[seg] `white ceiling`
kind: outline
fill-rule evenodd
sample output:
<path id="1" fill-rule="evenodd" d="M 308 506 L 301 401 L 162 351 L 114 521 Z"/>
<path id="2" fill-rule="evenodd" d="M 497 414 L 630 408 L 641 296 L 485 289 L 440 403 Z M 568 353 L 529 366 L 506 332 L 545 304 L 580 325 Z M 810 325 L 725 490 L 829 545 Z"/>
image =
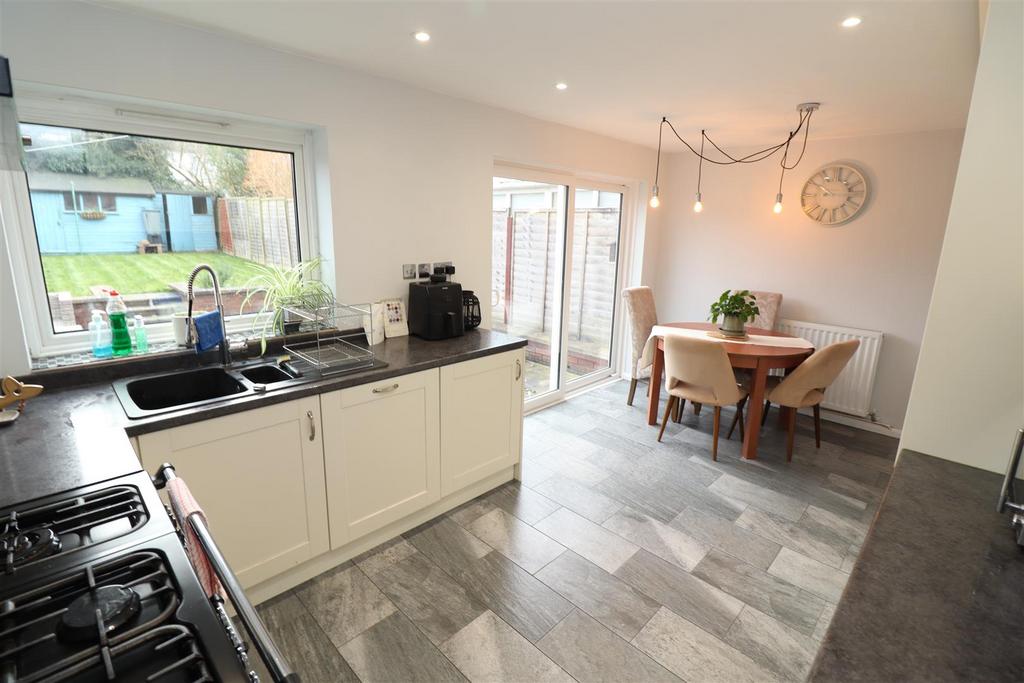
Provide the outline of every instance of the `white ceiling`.
<path id="1" fill-rule="evenodd" d="M 178 22 L 237 35 L 267 45 L 437 91 L 650 146 L 656 145 L 659 117 L 667 114 L 686 137 L 697 138 L 702 127 L 718 140 L 738 145 L 772 143 L 795 124 L 797 103 L 814 99 L 824 104 L 814 118 L 812 137 L 839 137 L 962 127 L 965 123 L 978 48 L 978 10 L 974 0 L 888 2 L 869 0 L 801 2 L 724 1 L 712 2 L 409 2 L 277 1 L 105 0 L 102 4 L 158 15 Z M 842 29 L 838 23 L 849 14 L 864 18 L 856 29 Z M 428 44 L 415 43 L 410 34 L 423 28 L 434 37 Z M 555 81 L 568 82 L 568 91 L 555 91 Z"/>

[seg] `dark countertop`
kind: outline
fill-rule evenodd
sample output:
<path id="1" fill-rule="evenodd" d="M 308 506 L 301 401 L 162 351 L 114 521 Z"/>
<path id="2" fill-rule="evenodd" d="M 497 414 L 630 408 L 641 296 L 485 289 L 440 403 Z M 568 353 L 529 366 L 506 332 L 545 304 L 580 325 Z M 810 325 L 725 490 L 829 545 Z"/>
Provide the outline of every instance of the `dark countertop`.
<path id="1" fill-rule="evenodd" d="M 902 451 L 889 486 L 816 660 L 811 681 L 1024 681 L 1024 639 L 1021 620 L 1024 615 L 1024 550 L 1017 546 L 1009 526 L 1009 515 L 994 512 L 1002 477 L 993 473 L 906 450 Z"/>
<path id="2" fill-rule="evenodd" d="M 460 337 L 441 341 L 427 341 L 414 337 L 394 338 L 374 347 L 376 357 L 388 366 L 337 376 L 199 407 L 138 420 L 128 420 L 109 382 L 47 392 L 29 402 L 23 415 L 11 425 L 0 428 L 0 508 L 138 471 L 140 467 L 128 437 L 243 411 L 249 409 L 391 378 L 515 349 L 526 345 L 526 340 L 487 330 L 474 330 Z"/>

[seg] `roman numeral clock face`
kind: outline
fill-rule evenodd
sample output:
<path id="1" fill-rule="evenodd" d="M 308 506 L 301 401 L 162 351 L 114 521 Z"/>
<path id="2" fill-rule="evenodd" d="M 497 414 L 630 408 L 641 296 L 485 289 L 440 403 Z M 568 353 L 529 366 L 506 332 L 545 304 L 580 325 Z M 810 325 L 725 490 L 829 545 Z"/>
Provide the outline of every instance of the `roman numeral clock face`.
<path id="1" fill-rule="evenodd" d="M 861 171 L 851 166 L 842 164 L 831 164 L 823 167 L 813 174 L 802 189 L 801 206 L 807 216 L 818 223 L 831 226 L 843 224 L 853 219 L 865 204 L 868 194 L 868 187 L 866 179 Z"/>

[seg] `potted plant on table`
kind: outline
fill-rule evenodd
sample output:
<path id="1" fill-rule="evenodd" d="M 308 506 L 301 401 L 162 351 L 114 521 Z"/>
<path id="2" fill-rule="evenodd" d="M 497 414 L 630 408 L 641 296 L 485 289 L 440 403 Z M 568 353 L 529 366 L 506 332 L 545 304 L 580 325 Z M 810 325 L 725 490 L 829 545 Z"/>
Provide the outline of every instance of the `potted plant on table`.
<path id="1" fill-rule="evenodd" d="M 723 324 L 719 328 L 725 336 L 731 336 L 740 337 L 745 336 L 745 323 L 753 320 L 759 313 L 755 296 L 748 290 L 726 290 L 710 307 L 710 321 L 716 324 L 720 316 Z"/>
<path id="2" fill-rule="evenodd" d="M 320 259 L 301 262 L 290 268 L 259 265 L 254 266 L 258 272 L 245 286 L 248 292 L 240 307 L 242 312 L 253 296 L 263 294 L 262 306 L 253 324 L 253 330 L 259 329 L 261 336 L 261 354 L 266 352 L 266 337 L 275 334 L 291 334 L 299 331 L 300 320 L 291 320 L 286 307 L 314 309 L 334 303 L 333 294 L 323 282 L 309 277 L 320 267 Z"/>

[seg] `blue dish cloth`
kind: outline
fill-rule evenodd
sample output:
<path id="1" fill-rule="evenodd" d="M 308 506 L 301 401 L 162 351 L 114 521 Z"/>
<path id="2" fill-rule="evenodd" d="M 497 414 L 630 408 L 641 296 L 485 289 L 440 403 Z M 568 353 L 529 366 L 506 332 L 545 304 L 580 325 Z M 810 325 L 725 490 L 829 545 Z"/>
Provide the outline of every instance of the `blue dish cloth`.
<path id="1" fill-rule="evenodd" d="M 193 320 L 197 338 L 196 343 L 197 353 L 202 353 L 219 345 L 223 340 L 223 329 L 221 323 L 221 317 L 219 311 L 212 311 L 195 316 Z"/>

